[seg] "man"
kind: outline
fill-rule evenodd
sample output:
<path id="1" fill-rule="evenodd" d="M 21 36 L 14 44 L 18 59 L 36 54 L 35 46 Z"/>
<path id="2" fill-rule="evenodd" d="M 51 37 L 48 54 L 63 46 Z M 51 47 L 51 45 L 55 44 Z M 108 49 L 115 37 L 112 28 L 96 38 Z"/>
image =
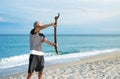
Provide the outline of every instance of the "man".
<path id="1" fill-rule="evenodd" d="M 43 75 L 44 61 L 44 53 L 42 51 L 42 47 L 41 46 L 43 42 L 44 42 L 52 46 L 55 46 L 57 44 L 53 43 L 46 38 L 45 37 L 41 32 L 41 30 L 45 29 L 46 28 L 51 26 L 56 27 L 55 23 L 53 23 L 42 25 L 41 22 L 36 21 L 34 24 L 34 29 L 31 30 L 30 37 L 30 53 L 29 62 L 28 75 L 27 79 L 31 79 L 34 71 L 38 72 L 38 79 L 43 79 Z"/>

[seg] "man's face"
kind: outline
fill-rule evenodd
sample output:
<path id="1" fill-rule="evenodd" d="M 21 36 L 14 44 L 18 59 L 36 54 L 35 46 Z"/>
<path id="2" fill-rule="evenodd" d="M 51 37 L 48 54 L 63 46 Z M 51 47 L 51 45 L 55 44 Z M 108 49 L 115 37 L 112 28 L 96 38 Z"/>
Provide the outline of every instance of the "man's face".
<path id="1" fill-rule="evenodd" d="M 40 22 L 39 21 L 36 25 L 35 30 L 35 32 L 39 32 L 41 27 L 42 27 L 42 23 Z"/>

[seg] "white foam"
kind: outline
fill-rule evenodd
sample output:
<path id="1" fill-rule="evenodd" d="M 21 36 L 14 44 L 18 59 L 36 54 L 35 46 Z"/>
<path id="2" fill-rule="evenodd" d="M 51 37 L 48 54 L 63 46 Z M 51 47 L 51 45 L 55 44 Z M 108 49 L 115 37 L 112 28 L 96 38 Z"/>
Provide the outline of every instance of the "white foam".
<path id="1" fill-rule="evenodd" d="M 7 68 L 9 68 L 23 65 L 28 64 L 28 57 L 29 55 L 28 54 L 24 54 L 24 55 L 15 56 L 7 58 L 4 58 L 0 60 L 0 69 Z"/>
<path id="2" fill-rule="evenodd" d="M 64 62 L 64 60 L 71 59 L 79 58 L 80 59 L 86 57 L 95 55 L 100 54 L 108 53 L 120 51 L 120 49 L 111 49 L 109 50 L 99 50 L 101 51 L 97 50 L 89 52 L 83 52 L 75 53 L 60 55 L 54 55 L 49 53 L 45 54 L 45 62 L 53 64 L 54 63 L 56 63 L 52 61 L 56 61 L 57 63 L 62 62 Z M 15 56 L 7 58 L 4 58 L 0 59 L 0 69 L 10 68 L 14 67 L 28 64 L 29 54 L 25 54 L 23 55 Z M 60 60 L 59 62 L 57 61 Z"/>
<path id="3" fill-rule="evenodd" d="M 83 58 L 90 56 L 93 56 L 99 54 L 110 53 L 120 51 L 120 49 L 111 49 L 109 50 L 103 50 L 99 51 L 97 50 L 89 52 L 85 52 L 75 53 L 68 54 L 55 56 L 47 57 L 46 56 L 46 61 L 59 60 L 63 59 L 61 60 L 64 61 L 65 59 L 69 59 L 80 58 L 78 59 Z"/>

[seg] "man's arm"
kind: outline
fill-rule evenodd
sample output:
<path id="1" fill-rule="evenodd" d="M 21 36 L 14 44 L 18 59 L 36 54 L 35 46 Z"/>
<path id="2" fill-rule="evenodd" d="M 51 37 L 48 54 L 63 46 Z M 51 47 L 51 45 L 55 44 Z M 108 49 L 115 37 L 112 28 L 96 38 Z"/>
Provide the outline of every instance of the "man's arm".
<path id="1" fill-rule="evenodd" d="M 48 24 L 42 25 L 41 30 L 42 30 L 50 26 L 55 26 L 55 23 L 52 23 Z"/>
<path id="2" fill-rule="evenodd" d="M 56 43 L 54 43 L 45 38 L 44 37 L 44 42 L 52 46 L 56 46 Z"/>

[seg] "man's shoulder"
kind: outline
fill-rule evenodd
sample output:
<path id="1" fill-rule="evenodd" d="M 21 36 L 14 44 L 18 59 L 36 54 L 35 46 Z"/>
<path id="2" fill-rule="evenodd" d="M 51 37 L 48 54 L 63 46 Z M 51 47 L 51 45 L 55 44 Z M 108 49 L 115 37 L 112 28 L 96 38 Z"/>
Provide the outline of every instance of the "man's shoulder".
<path id="1" fill-rule="evenodd" d="M 40 36 L 46 37 L 45 36 L 43 33 L 39 33 L 39 37 Z"/>
<path id="2" fill-rule="evenodd" d="M 36 35 L 38 33 L 34 32 L 34 30 L 33 28 L 30 33 L 30 35 Z M 39 37 L 40 36 L 46 37 L 45 36 L 43 33 L 39 33 Z"/>
<path id="3" fill-rule="evenodd" d="M 37 34 L 33 31 L 36 29 L 32 29 L 30 32 L 30 34 L 35 35 L 33 34 Z"/>

